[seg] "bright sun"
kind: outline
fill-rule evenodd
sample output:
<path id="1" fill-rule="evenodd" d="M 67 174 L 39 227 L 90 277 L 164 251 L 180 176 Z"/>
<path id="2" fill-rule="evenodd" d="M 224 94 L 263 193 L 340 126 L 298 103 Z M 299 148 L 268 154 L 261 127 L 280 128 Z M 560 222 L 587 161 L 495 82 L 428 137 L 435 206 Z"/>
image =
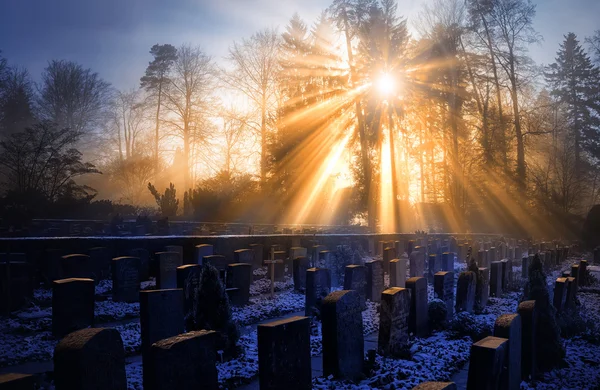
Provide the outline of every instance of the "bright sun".
<path id="1" fill-rule="evenodd" d="M 382 73 L 379 77 L 376 84 L 379 94 L 385 97 L 390 96 L 395 90 L 396 86 L 395 79 L 391 75 L 387 73 Z"/>

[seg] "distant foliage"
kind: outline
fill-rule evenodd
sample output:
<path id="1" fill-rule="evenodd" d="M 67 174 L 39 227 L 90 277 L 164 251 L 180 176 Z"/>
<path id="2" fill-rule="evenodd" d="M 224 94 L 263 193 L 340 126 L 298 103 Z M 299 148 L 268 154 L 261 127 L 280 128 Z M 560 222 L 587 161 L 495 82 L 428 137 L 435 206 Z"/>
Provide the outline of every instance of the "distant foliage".
<path id="1" fill-rule="evenodd" d="M 446 303 L 439 299 L 434 299 L 429 302 L 428 307 L 428 316 L 431 329 L 442 329 L 446 326 L 447 310 Z"/>
<path id="2" fill-rule="evenodd" d="M 169 187 L 165 189 L 164 194 L 160 194 L 152 184 L 148 182 L 148 188 L 151 193 L 155 198 L 156 202 L 160 209 L 163 216 L 168 217 L 172 217 L 176 216 L 178 207 L 179 205 L 179 201 L 176 196 L 176 190 L 173 183 L 170 183 Z"/>

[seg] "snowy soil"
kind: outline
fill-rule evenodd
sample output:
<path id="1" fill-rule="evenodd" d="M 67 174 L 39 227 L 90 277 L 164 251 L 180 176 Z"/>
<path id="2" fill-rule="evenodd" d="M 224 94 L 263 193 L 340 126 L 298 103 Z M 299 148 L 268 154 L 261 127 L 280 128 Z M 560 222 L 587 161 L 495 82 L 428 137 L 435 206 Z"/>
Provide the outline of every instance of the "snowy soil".
<path id="1" fill-rule="evenodd" d="M 275 295 L 273 299 L 268 296 L 263 296 L 250 298 L 250 304 L 243 307 L 232 307 L 232 314 L 233 320 L 240 326 L 244 326 L 258 322 L 265 319 L 279 317 L 285 314 L 303 310 L 305 305 L 305 295 L 294 291 L 286 291 Z"/>
<path id="2" fill-rule="evenodd" d="M 265 294 L 270 294 L 271 290 L 271 282 L 269 278 L 264 278 L 253 281 L 250 287 L 250 295 L 253 297 L 259 296 Z M 274 291 L 277 292 L 289 290 L 294 288 L 293 278 L 286 276 L 284 281 L 280 282 L 276 281 L 275 283 Z"/>

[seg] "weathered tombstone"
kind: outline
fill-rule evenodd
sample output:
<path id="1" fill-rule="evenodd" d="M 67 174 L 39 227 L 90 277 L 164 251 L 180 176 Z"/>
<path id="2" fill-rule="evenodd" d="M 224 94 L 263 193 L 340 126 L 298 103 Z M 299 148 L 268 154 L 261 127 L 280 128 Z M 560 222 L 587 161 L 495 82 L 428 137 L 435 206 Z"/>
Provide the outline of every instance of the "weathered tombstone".
<path id="1" fill-rule="evenodd" d="M 87 278 L 71 278 L 58 280 L 53 282 L 52 303 L 52 332 L 55 337 L 61 337 L 73 331 L 92 326 L 94 321 L 94 293 L 95 295 L 94 280 Z"/>
<path id="2" fill-rule="evenodd" d="M 410 277 L 421 277 L 424 275 L 425 269 L 424 253 L 418 249 L 421 247 L 416 247 L 410 255 L 409 258 Z"/>
<path id="3" fill-rule="evenodd" d="M 453 382 L 424 382 L 411 389 L 414 390 L 456 390 L 458 389 L 457 385 Z"/>
<path id="4" fill-rule="evenodd" d="M 492 262 L 501 260 L 498 256 L 498 252 L 496 247 L 490 247 L 488 251 L 488 256 L 487 254 L 488 260 L 488 262 Z"/>
<path id="5" fill-rule="evenodd" d="M 235 264 L 230 264 L 227 269 L 226 284 L 226 288 L 237 289 L 230 297 L 232 306 L 244 306 L 249 302 L 250 294 L 250 287 L 252 280 L 252 266 L 248 263 L 237 263 Z"/>
<path id="6" fill-rule="evenodd" d="M 428 268 L 427 277 L 429 281 L 433 282 L 433 278 L 434 274 L 442 270 L 441 263 L 441 257 L 436 254 L 430 254 L 428 257 Z"/>
<path id="7" fill-rule="evenodd" d="M 528 279 L 528 271 L 530 262 L 530 258 L 528 257 L 524 257 L 522 258 L 522 262 L 521 275 L 522 279 Z"/>
<path id="8" fill-rule="evenodd" d="M 390 263 L 390 287 L 400 287 L 405 288 L 406 275 L 407 263 L 408 259 L 404 254 L 401 258 L 392 260 Z"/>
<path id="9" fill-rule="evenodd" d="M 280 260 L 280 262 L 273 263 L 272 266 L 274 269 L 274 275 L 275 281 L 285 281 L 285 268 L 290 264 L 287 262 L 286 251 L 273 251 L 274 260 Z"/>
<path id="10" fill-rule="evenodd" d="M 297 291 L 303 292 L 306 286 L 306 273 L 309 267 L 309 259 L 306 257 L 297 257 L 293 259 L 293 273 L 294 289 Z"/>
<path id="11" fill-rule="evenodd" d="M 409 332 L 419 337 L 424 337 L 429 333 L 428 324 L 428 306 L 427 283 L 426 279 L 422 277 L 414 277 L 408 279 L 406 282 L 406 288 L 411 290 L 411 306 L 409 318 Z"/>
<path id="12" fill-rule="evenodd" d="M 529 378 L 535 378 L 537 369 L 536 345 L 537 341 L 536 333 L 537 323 L 537 312 L 535 306 L 535 301 L 529 300 L 531 301 L 524 301 L 519 304 L 517 311 L 521 318 L 522 329 L 521 334 L 522 341 L 521 346 L 521 379 L 525 380 L 529 380 Z"/>
<path id="13" fill-rule="evenodd" d="M 168 245 L 166 246 L 165 247 L 165 252 L 174 252 L 179 253 L 180 256 L 182 260 L 182 265 L 183 263 L 183 247 L 178 245 Z"/>
<path id="14" fill-rule="evenodd" d="M 297 246 L 299 247 L 291 247 L 289 251 L 289 258 L 292 262 L 293 264 L 293 260 L 299 257 L 302 257 L 307 258 L 307 254 L 308 254 L 307 248 Z M 292 268 L 293 270 L 293 265 Z"/>
<path id="15" fill-rule="evenodd" d="M 265 256 L 264 253 L 264 248 L 263 244 L 254 243 L 249 245 L 250 249 L 252 249 L 254 254 L 253 266 L 253 270 L 261 267 Z"/>
<path id="16" fill-rule="evenodd" d="M 504 338 L 489 336 L 471 345 L 470 360 L 468 372 L 467 389 L 499 389 L 500 378 L 507 354 L 509 341 Z"/>
<path id="17" fill-rule="evenodd" d="M 455 253 L 453 252 L 443 252 L 442 255 L 442 269 L 443 271 L 447 271 L 454 272 L 454 261 Z"/>
<path id="18" fill-rule="evenodd" d="M 366 285 L 366 298 L 374 302 L 379 302 L 381 297 L 381 293 L 384 289 L 384 277 L 382 261 L 380 260 L 373 260 L 365 264 L 367 272 Z"/>
<path id="19" fill-rule="evenodd" d="M 567 290 L 565 304 L 565 308 L 575 308 L 578 287 L 576 279 L 573 277 L 568 277 L 566 278 L 567 282 Z"/>
<path id="20" fill-rule="evenodd" d="M 573 264 L 571 267 L 571 277 L 575 279 L 576 284 L 579 286 L 580 284 L 580 269 L 579 264 Z"/>
<path id="21" fill-rule="evenodd" d="M 200 286 L 201 270 L 201 266 L 197 264 L 186 264 L 176 268 L 177 284 L 177 288 L 182 289 L 183 295 L 183 310 L 186 326 L 194 321 L 196 306 L 196 299 Z"/>
<path id="22" fill-rule="evenodd" d="M 258 325 L 257 329 L 258 339 L 258 351 L 259 385 L 261 390 L 277 390 L 281 389 L 292 390 L 312 389 L 311 369 L 310 338 L 310 319 L 306 317 L 292 317 L 285 319 Z"/>
<path id="23" fill-rule="evenodd" d="M 306 277 L 305 306 L 305 315 L 308 317 L 312 317 L 315 310 L 319 310 L 323 299 L 330 293 L 331 285 L 330 270 L 321 268 L 311 268 L 307 270 Z"/>
<path id="24" fill-rule="evenodd" d="M 140 267 L 139 272 L 140 276 L 140 280 L 143 281 L 149 280 L 150 275 L 149 270 L 149 261 L 150 255 L 147 249 L 141 248 L 133 248 L 128 254 L 133 257 L 138 257 L 140 260 Z"/>
<path id="25" fill-rule="evenodd" d="M 579 276 L 580 280 L 578 281 L 578 285 L 582 286 L 586 286 L 588 284 L 587 277 L 587 266 L 588 264 L 586 260 L 580 260 L 579 265 Z"/>
<path id="26" fill-rule="evenodd" d="M 34 390 L 36 387 L 36 381 L 34 376 L 32 375 L 16 373 L 8 373 L 6 374 L 0 374 L 0 390 Z"/>
<path id="27" fill-rule="evenodd" d="M 136 257 L 119 257 L 112 260 L 112 280 L 113 284 L 112 291 L 113 301 L 118 302 L 139 302 L 140 280 L 140 259 Z"/>
<path id="28" fill-rule="evenodd" d="M 252 264 L 252 263 L 254 259 L 254 252 L 250 249 L 240 249 L 234 251 L 234 263 L 243 263 Z"/>
<path id="29" fill-rule="evenodd" d="M 501 374 L 500 383 L 500 388 L 510 390 L 519 390 L 521 381 L 521 330 L 522 326 L 521 322 L 521 318 L 519 314 L 501 314 L 496 320 L 494 327 L 494 336 L 497 337 L 508 339 L 508 350 L 503 370 Z"/>
<path id="30" fill-rule="evenodd" d="M 147 382 L 151 385 L 150 390 L 192 389 L 213 390 L 218 389 L 218 379 L 216 365 L 216 332 L 208 330 L 201 330 L 182 334 L 157 341 L 152 345 L 149 353 L 150 357 L 144 364 L 148 363 L 151 366 L 143 370 L 148 372 L 152 379 Z"/>
<path id="31" fill-rule="evenodd" d="M 352 380 L 360 378 L 362 374 L 364 355 L 364 343 L 362 317 L 358 292 L 351 290 L 341 290 L 330 294 L 323 300 L 322 315 L 323 372 L 325 376 L 332 375 L 337 378 Z"/>
<path id="32" fill-rule="evenodd" d="M 511 264 L 508 259 L 504 259 L 499 262 L 502 264 L 502 288 L 503 292 L 508 290 L 508 286 L 510 279 L 510 272 L 512 267 Z"/>
<path id="33" fill-rule="evenodd" d="M 359 297 L 360 306 L 361 310 L 366 310 L 366 302 L 367 270 L 365 266 L 357 265 L 349 265 L 345 267 L 344 290 L 353 290 L 357 292 Z"/>
<path id="34" fill-rule="evenodd" d="M 482 277 L 482 286 L 479 297 L 476 297 L 476 302 L 477 300 L 483 309 L 487 304 L 490 292 L 490 286 L 489 288 L 490 280 L 490 272 L 489 268 L 479 268 L 479 272 Z"/>
<path id="35" fill-rule="evenodd" d="M 382 240 L 378 241 L 377 250 L 376 255 L 381 256 L 383 256 L 384 249 L 386 248 L 386 241 L 380 241 Z"/>
<path id="36" fill-rule="evenodd" d="M 140 315 L 141 337 L 141 347 L 143 367 L 143 380 L 145 389 L 151 389 L 153 377 L 150 352 L 152 344 L 158 341 L 183 333 L 184 329 L 183 289 L 164 289 L 156 290 L 140 291 Z"/>
<path id="37" fill-rule="evenodd" d="M 101 280 L 107 278 L 110 274 L 111 262 L 111 258 L 109 249 L 105 247 L 96 247 L 89 249 L 89 253 L 91 264 L 92 270 L 94 274 L 93 280 L 97 283 Z"/>
<path id="38" fill-rule="evenodd" d="M 398 240 L 394 242 L 394 247 L 396 252 L 396 256 L 401 256 L 406 250 L 406 245 L 404 240 Z"/>
<path id="39" fill-rule="evenodd" d="M 104 389 L 109 390 L 127 390 L 127 383 L 125 369 L 125 356 L 123 344 L 120 334 L 116 329 L 100 328 L 92 328 L 75 331 L 65 336 L 56 346 L 54 352 L 54 378 L 56 390 L 69 390 L 73 389 L 86 390 Z"/>
<path id="40" fill-rule="evenodd" d="M 556 278 L 553 296 L 553 305 L 556 309 L 559 314 L 566 308 L 567 292 L 567 278 Z"/>
<path id="41" fill-rule="evenodd" d="M 390 269 L 390 261 L 396 258 L 396 252 L 395 247 L 385 247 L 383 253 L 383 267 L 384 273 L 388 273 L 389 275 Z"/>
<path id="42" fill-rule="evenodd" d="M 393 287 L 382 292 L 381 300 L 380 317 L 378 341 L 378 348 L 381 355 L 388 356 L 386 355 L 399 356 L 404 351 L 409 341 L 408 324 L 411 303 L 410 290 L 403 288 Z"/>
<path id="43" fill-rule="evenodd" d="M 502 294 L 502 262 L 491 262 L 490 279 L 490 295 L 496 297 L 500 297 Z"/>
<path id="44" fill-rule="evenodd" d="M 475 302 L 475 293 L 477 280 L 476 279 L 476 275 L 472 272 L 462 272 L 459 276 L 457 283 L 456 304 L 456 311 L 458 312 L 465 311 L 471 313 L 473 310 Z"/>
<path id="45" fill-rule="evenodd" d="M 203 259 L 204 257 L 214 255 L 214 249 L 213 245 L 207 244 L 200 244 L 195 246 L 195 263 L 201 265 L 203 264 Z M 262 260 L 262 252 L 261 254 L 261 262 Z"/>
<path id="46" fill-rule="evenodd" d="M 325 250 L 320 252 L 320 257 L 322 266 L 330 271 L 331 277 L 331 284 L 333 287 L 337 287 L 340 285 L 339 276 L 335 270 L 337 269 L 335 251 Z"/>
<path id="47" fill-rule="evenodd" d="M 94 271 L 92 267 L 92 261 L 90 256 L 82 254 L 71 254 L 62 256 L 61 261 L 62 274 L 65 279 L 76 278 L 88 278 L 94 280 L 95 275 Z"/>
<path id="48" fill-rule="evenodd" d="M 434 292 L 437 298 L 445 302 L 447 310 L 447 315 L 446 320 L 449 321 L 453 318 L 454 310 L 454 273 L 452 272 L 441 271 L 434 275 Z"/>
<path id="49" fill-rule="evenodd" d="M 312 246 L 311 257 L 311 263 L 312 267 L 317 267 L 317 264 L 320 258 L 320 252 L 327 249 L 325 245 L 318 245 L 318 244 Z"/>
<path id="50" fill-rule="evenodd" d="M 409 256 L 410 256 L 412 252 L 413 252 L 416 245 L 416 241 L 414 240 L 409 240 L 407 244 L 406 251 Z"/>
<path id="51" fill-rule="evenodd" d="M 176 268 L 182 265 L 182 260 L 181 255 L 177 252 L 157 252 L 156 255 L 158 262 L 159 271 L 157 275 L 157 287 L 160 289 L 167 289 L 176 288 L 177 282 Z"/>

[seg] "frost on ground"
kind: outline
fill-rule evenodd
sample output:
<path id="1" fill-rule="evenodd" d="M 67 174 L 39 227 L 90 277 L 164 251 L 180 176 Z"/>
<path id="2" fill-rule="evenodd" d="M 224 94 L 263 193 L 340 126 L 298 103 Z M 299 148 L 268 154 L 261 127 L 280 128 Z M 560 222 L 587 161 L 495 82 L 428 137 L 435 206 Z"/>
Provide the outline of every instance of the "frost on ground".
<path id="1" fill-rule="evenodd" d="M 299 293 L 292 291 L 286 291 L 276 295 L 272 298 L 264 296 L 251 298 L 250 304 L 243 307 L 236 307 L 232 308 L 232 316 L 234 321 L 240 326 L 244 326 L 258 322 L 262 320 L 281 316 L 285 314 L 303 310 L 305 305 L 305 298 L 304 294 Z"/>
<path id="2" fill-rule="evenodd" d="M 269 278 L 264 278 L 253 281 L 250 287 L 250 294 L 252 297 L 259 296 L 265 294 L 270 294 L 271 290 L 271 282 Z M 274 285 L 274 291 L 279 292 L 289 290 L 294 288 L 293 278 L 286 276 L 283 282 L 275 281 Z"/>

